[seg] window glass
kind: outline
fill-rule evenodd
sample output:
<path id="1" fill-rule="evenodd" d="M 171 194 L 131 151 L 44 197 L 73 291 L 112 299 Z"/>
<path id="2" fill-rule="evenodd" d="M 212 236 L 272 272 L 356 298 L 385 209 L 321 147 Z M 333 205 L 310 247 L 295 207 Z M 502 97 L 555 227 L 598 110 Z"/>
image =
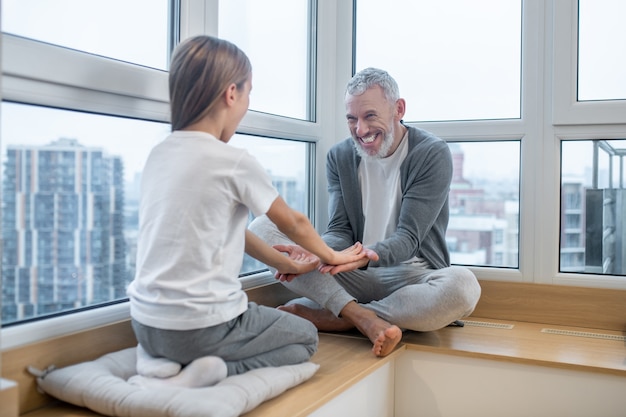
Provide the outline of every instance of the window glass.
<path id="1" fill-rule="evenodd" d="M 624 158 L 626 154 L 626 140 L 574 140 L 561 142 L 562 159 L 561 164 L 561 216 L 560 239 L 560 272 L 574 272 L 594 274 L 626 275 L 626 223 L 623 218 L 626 211 L 626 177 L 624 173 Z"/>
<path id="2" fill-rule="evenodd" d="M 292 208 L 305 214 L 310 214 L 308 208 L 308 176 L 309 168 L 307 163 L 309 156 L 310 148 L 314 145 L 302 142 L 275 139 L 249 135 L 235 134 L 229 143 L 234 146 L 246 149 L 256 157 L 271 177 L 274 185 L 288 205 Z M 241 274 L 247 274 L 266 269 L 265 265 L 245 254 Z M 280 163 L 277 163 L 277 155 L 280 155 Z"/>
<path id="3" fill-rule="evenodd" d="M 139 178 L 149 150 L 167 135 L 170 126 L 166 124 L 3 102 L 1 111 L 2 159 L 2 230 L 4 243 L 2 270 L 2 321 L 6 323 L 124 298 L 127 284 L 133 279 L 138 218 Z"/>
<path id="4" fill-rule="evenodd" d="M 168 47 L 169 43 L 169 0 L 118 0 L 96 1 L 72 0 L 2 0 L 2 30 L 5 32 L 53 44 L 159 69 L 167 69 L 169 61 Z"/>
<path id="5" fill-rule="evenodd" d="M 308 10 L 309 0 L 221 0 L 219 6 L 219 36 L 234 43 L 244 51 L 250 59 L 253 69 L 253 88 L 250 99 L 250 109 L 305 120 L 314 119 L 309 113 L 309 98 L 314 95 L 309 90 L 310 70 L 314 66 L 309 61 L 311 47 L 309 34 L 316 32 L 310 28 Z"/>
<path id="6" fill-rule="evenodd" d="M 356 71 L 372 66 L 387 70 L 398 82 L 401 94 L 407 101 L 406 121 L 436 121 L 520 118 L 521 19 L 521 0 L 480 0 L 476 1 L 452 0 L 442 2 L 426 0 L 398 0 L 381 4 L 380 0 L 356 0 Z"/>
<path id="7" fill-rule="evenodd" d="M 516 141 L 488 142 L 448 142 L 452 153 L 454 170 L 450 193 L 450 218 L 446 238 L 453 264 L 476 266 L 508 267 L 515 268 L 519 267 L 519 177 L 520 143 Z"/>
<path id="8" fill-rule="evenodd" d="M 623 42 L 626 38 L 626 27 L 623 23 L 626 18 L 626 2 L 619 0 L 579 0 L 578 61 L 578 101 L 626 99 L 626 74 L 623 69 L 626 65 L 626 49 Z"/>

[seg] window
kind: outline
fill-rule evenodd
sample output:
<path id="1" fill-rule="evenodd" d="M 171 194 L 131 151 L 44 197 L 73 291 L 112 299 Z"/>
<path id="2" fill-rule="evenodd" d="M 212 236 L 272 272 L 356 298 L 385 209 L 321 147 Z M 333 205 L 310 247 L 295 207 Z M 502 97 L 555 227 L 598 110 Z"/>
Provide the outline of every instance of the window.
<path id="1" fill-rule="evenodd" d="M 150 21 L 159 27 L 137 45 L 159 44 L 154 62 L 141 61 L 136 53 L 120 57 L 121 48 L 95 50 L 18 29 L 14 13 L 26 13 L 34 2 L 2 1 L 2 130 L 10 112 L 6 107 L 19 107 L 116 120 L 121 118 L 132 124 L 166 126 L 168 117 L 166 63 L 172 40 L 198 33 L 220 34 L 240 44 L 250 56 L 254 69 L 252 107 L 237 130 L 242 139 L 289 147 L 296 141 L 301 164 L 289 176 L 304 172 L 305 193 L 301 203 L 321 229 L 325 227 L 326 200 L 324 160 L 330 146 L 348 134 L 342 112 L 342 89 L 354 70 L 373 65 L 388 69 L 398 80 L 402 96 L 407 99 L 407 122 L 429 130 L 464 152 L 463 178 L 486 196 L 497 195 L 505 217 L 490 218 L 490 233 L 469 238 L 452 227 L 446 239 L 455 263 L 469 265 L 481 279 L 626 288 L 624 274 L 604 271 L 605 261 L 587 263 L 589 222 L 601 217 L 589 215 L 586 193 L 589 189 L 621 190 L 623 141 L 626 136 L 626 104 L 621 66 L 623 27 L 610 24 L 624 14 L 620 1 L 570 0 L 557 1 L 495 0 L 445 2 L 445 9 L 436 2 L 414 1 L 277 1 L 259 12 L 256 0 L 247 3 L 207 0 L 164 3 L 152 1 L 141 10 L 159 9 L 160 17 Z M 18 256 L 44 264 L 51 262 L 54 220 L 42 214 L 61 201 L 58 222 L 69 229 L 78 222 L 71 207 L 81 207 L 81 198 L 60 192 L 21 201 L 24 212 L 6 211 L 2 223 L 31 222 L 36 230 L 8 231 L 6 259 L 18 265 L 17 241 L 38 241 L 39 246 L 22 246 Z M 71 189 L 72 168 L 65 162 L 73 158 L 71 150 L 37 162 L 56 167 L 55 177 L 42 179 L 60 190 Z M 57 287 L 47 285 L 59 272 L 46 265 L 37 276 L 41 297 L 52 299 L 58 289 L 71 287 L 72 269 L 63 269 Z M 478 205 L 466 195 L 452 208 L 451 225 Z M 82 23 L 69 17 L 67 3 L 55 2 L 57 16 L 51 22 L 66 21 L 76 32 Z M 58 241 L 64 254 L 82 250 L 68 235 Z M 593 27 L 595 13 L 603 14 L 612 36 L 602 38 L 604 27 Z M 577 165 L 590 167 L 582 182 L 568 168 Z M 24 270 L 16 270 L 10 278 L 19 285 L 30 279 Z M 108 9 L 130 11 L 131 4 L 104 1 Z M 47 144 L 69 134 L 51 132 L 38 146 Z M 91 242 L 94 250 L 105 254 L 102 234 Z M 104 157 L 92 159 L 93 167 L 116 166 Z M 125 174 L 129 172 L 123 151 L 115 153 L 102 143 L 108 154 L 121 155 Z M 4 150 L 17 142 L 2 131 Z M 122 42 L 132 45 L 141 34 L 129 33 Z M 594 84 L 600 76 L 612 86 L 601 89 Z M 14 284 L 10 297 L 28 294 Z M 604 141 L 617 153 L 613 157 L 599 144 Z M 597 169 L 593 169 L 594 145 L 598 143 Z M 59 303 L 74 309 L 69 298 L 60 297 Z M 80 325 L 95 326 L 103 322 L 80 320 Z M 282 154 L 267 169 L 285 163 Z M 104 309 L 98 309 L 93 320 L 101 320 Z M 181 21 L 173 20 L 179 2 Z M 103 219 L 94 219 L 94 225 L 104 229 Z M 93 177 L 94 189 L 106 184 Z M 21 177 L 32 183 L 31 170 Z M 256 26 L 248 23 L 257 19 L 267 23 Z M 102 267 L 94 268 L 94 274 L 103 274 Z M 172 29 L 180 23 L 180 34 Z M 3 345 L 14 339 L 3 337 Z M 458 221 L 466 230 L 469 223 Z M 581 164 L 578 153 L 586 158 Z"/>
<path id="2" fill-rule="evenodd" d="M 599 100 L 626 100 L 626 79 L 623 69 L 626 64 L 626 50 L 623 46 L 626 38 L 626 27 L 622 24 L 626 14 L 626 3 L 618 0 L 579 0 L 578 31 L 578 101 Z"/>
<path id="3" fill-rule="evenodd" d="M 553 111 L 553 124 L 558 125 L 570 125 L 575 126 L 594 125 L 623 124 L 626 111 L 626 74 L 621 69 L 626 61 L 626 53 L 622 46 L 626 30 L 621 23 L 626 15 L 626 5 L 618 0 L 567 0 L 565 1 L 553 1 L 554 6 L 548 17 L 553 21 L 553 49 L 554 78 L 546 80 L 554 84 Z"/>
<path id="4" fill-rule="evenodd" d="M 453 156 L 454 172 L 450 194 L 450 219 L 446 236 L 452 263 L 473 266 L 519 268 L 520 172 L 521 144 L 518 136 L 504 141 L 498 133 L 508 133 L 508 128 L 497 130 L 491 125 L 471 125 L 471 121 L 489 121 L 499 119 L 519 119 L 521 115 L 521 1 L 481 1 L 481 7 L 460 0 L 444 4 L 425 1 L 397 1 L 381 7 L 379 2 L 368 0 L 356 0 L 355 47 L 355 72 L 370 65 L 387 70 L 398 82 L 401 96 L 408 102 L 404 121 L 424 127 L 448 141 Z M 468 130 L 450 129 L 455 121 L 465 121 Z M 381 32 L 370 30 L 385 21 L 394 23 Z M 418 121 L 431 121 L 427 125 Z"/>
<path id="5" fill-rule="evenodd" d="M 605 257 L 588 268 L 586 257 L 603 247 L 599 238 L 590 239 L 589 221 L 613 222 L 612 211 L 605 205 L 604 216 L 592 215 L 587 204 L 592 187 L 602 189 L 604 194 L 619 194 L 623 177 L 623 139 L 626 135 L 624 83 L 622 40 L 623 28 L 619 25 L 626 12 L 620 2 L 579 0 L 551 1 L 546 4 L 527 1 L 446 2 L 445 6 L 424 1 L 400 1 L 384 7 L 372 0 L 354 0 L 355 14 L 353 72 L 368 66 L 377 66 L 388 70 L 398 81 L 401 95 L 407 100 L 406 122 L 431 131 L 446 140 L 455 155 L 463 145 L 463 172 L 456 165 L 450 197 L 451 212 L 447 240 L 453 263 L 471 266 L 479 278 L 517 281 L 626 288 L 617 257 L 625 238 L 619 234 L 621 209 L 616 207 L 615 234 L 606 226 L 600 234 L 615 242 L 614 247 L 603 248 L 616 253 L 615 259 Z M 506 215 L 489 217 L 483 206 L 481 215 L 470 217 L 472 206 L 487 204 L 478 197 L 481 191 L 492 196 L 498 194 Z M 595 186 L 586 185 L 570 173 L 570 166 L 580 170 L 587 166 L 588 181 L 595 170 Z M 474 163 L 486 172 L 479 178 L 472 177 L 465 166 Z M 370 30 L 382 22 L 394 22 L 383 31 Z M 509 167 L 511 175 L 503 175 L 498 168 Z M 498 149 L 505 144 L 514 148 L 514 152 Z M 480 149 L 472 163 L 472 148 Z M 594 155 L 593 143 L 599 144 Z"/>
<path id="6" fill-rule="evenodd" d="M 305 120 L 314 120 L 311 89 L 313 76 L 311 51 L 315 50 L 314 44 L 315 39 L 311 38 L 309 8 L 309 0 L 221 0 L 219 7 L 218 35 L 236 44 L 249 56 L 253 69 L 253 89 L 251 95 L 250 109 Z"/>
<path id="7" fill-rule="evenodd" d="M 2 264 L 3 289 L 2 306 L 2 320 L 4 324 L 40 316 L 125 298 L 125 288 L 133 278 L 138 224 L 139 182 L 144 163 L 150 149 L 169 133 L 169 124 L 6 102 L 2 103 L 2 139 L 2 226 L 4 246 Z"/>
<path id="8" fill-rule="evenodd" d="M 626 140 L 570 140 L 561 142 L 562 151 L 561 178 L 561 212 L 564 217 L 561 222 L 560 271 L 626 276 L 626 223 L 623 218 L 626 211 L 626 175 L 624 171 L 624 161 L 626 154 Z"/>
<path id="9" fill-rule="evenodd" d="M 30 0 L 26 2 L 18 0 L 2 0 L 2 28 L 4 32 L 73 49 L 160 69 L 167 69 L 169 59 L 171 9 L 169 0 L 135 0 L 131 1 L 119 0 L 96 1 L 66 0 L 51 1 L 45 0 Z"/>
<path id="10" fill-rule="evenodd" d="M 449 142 L 453 160 L 453 176 L 450 193 L 450 217 L 446 239 L 454 244 L 449 243 L 451 263 L 478 266 L 518 267 L 519 227 L 519 163 L 520 155 L 519 142 L 511 142 Z M 497 158 L 485 158 L 489 154 L 499 155 Z"/>
<path id="11" fill-rule="evenodd" d="M 5 102 L 2 106 L 2 150 L 3 182 L 2 186 L 4 247 L 2 267 L 3 285 L 2 316 L 4 324 L 40 316 L 125 298 L 125 288 L 134 277 L 138 224 L 139 184 L 144 163 L 150 149 L 169 134 L 169 124 L 129 119 Z M 266 166 L 278 190 L 290 206 L 307 213 L 307 143 L 292 141 L 283 141 L 237 134 L 230 143 L 247 149 Z M 265 269 L 261 264 L 248 257 L 242 272 L 247 273 Z M 276 154 L 283 155 L 288 163 L 274 164 Z"/>
<path id="12" fill-rule="evenodd" d="M 117 1 L 85 6 L 81 2 L 62 0 L 51 6 L 50 2 L 3 2 L 1 127 L 3 251 L 2 325 L 20 324 L 26 321 L 124 301 L 126 287 L 134 275 L 139 181 L 148 150 L 170 132 L 166 71 L 172 46 L 179 37 L 197 33 L 217 34 L 217 28 L 193 18 L 220 10 L 223 30 L 233 23 L 233 10 L 216 2 L 140 1 L 131 5 Z M 310 26 L 315 9 L 309 1 L 275 3 L 276 7 L 289 7 L 291 17 L 282 21 L 276 13 L 251 13 L 246 19 L 262 24 L 248 25 L 247 38 L 270 40 L 282 39 L 282 47 L 299 51 L 298 60 L 293 53 L 280 67 L 287 72 L 266 77 L 275 87 L 291 71 L 299 77 L 278 95 L 262 82 L 254 83 L 254 91 L 270 93 L 264 112 L 285 113 L 282 117 L 254 111 L 248 112 L 231 144 L 247 148 L 268 169 L 280 193 L 291 206 L 313 217 L 314 200 L 312 196 L 315 142 L 319 136 L 319 126 L 306 120 L 314 115 L 307 97 L 315 97 L 310 81 L 314 74 L 310 52 L 315 40 Z M 264 42 L 253 43 L 234 38 L 254 58 L 269 53 Z M 262 265 L 245 264 L 242 275 L 260 271 Z M 87 325 L 98 325 L 98 316 L 119 318 L 118 313 L 99 313 Z M 276 35 L 277 22 L 282 22 L 282 34 Z M 142 31 L 136 32 L 137 23 L 142 24 Z M 39 24 L 39 15 L 47 17 Z M 263 68 L 265 60 L 254 68 Z"/>
<path id="13" fill-rule="evenodd" d="M 387 70 L 396 80 L 400 86 L 402 96 L 407 99 L 406 121 L 435 121 L 520 118 L 521 21 L 521 1 L 484 0 L 469 2 L 461 0 L 439 2 L 424 0 L 405 0 L 385 3 L 383 8 L 378 0 L 356 0 L 356 71 L 372 66 Z M 385 30 L 372 30 L 382 26 Z"/>
<path id="14" fill-rule="evenodd" d="M 256 157 L 271 177 L 274 185 L 287 204 L 294 209 L 309 215 L 309 197 L 308 188 L 310 168 L 307 163 L 314 145 L 303 142 L 281 140 L 248 135 L 236 134 L 229 143 L 234 146 L 244 148 Z M 241 274 L 249 274 L 265 269 L 265 265 L 245 254 Z M 281 155 L 281 164 L 276 164 L 276 155 Z"/>

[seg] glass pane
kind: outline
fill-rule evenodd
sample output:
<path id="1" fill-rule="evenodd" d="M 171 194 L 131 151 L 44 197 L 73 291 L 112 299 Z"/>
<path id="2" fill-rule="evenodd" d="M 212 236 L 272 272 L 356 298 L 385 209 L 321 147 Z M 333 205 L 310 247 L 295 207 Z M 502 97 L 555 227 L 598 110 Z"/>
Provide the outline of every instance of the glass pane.
<path id="1" fill-rule="evenodd" d="M 36 40 L 159 69 L 168 68 L 169 12 L 169 0 L 118 0 L 96 1 L 72 0 L 2 0 L 2 31 Z"/>
<path id="2" fill-rule="evenodd" d="M 219 36 L 236 44 L 249 56 L 253 69 L 253 88 L 250 100 L 250 109 L 262 112 L 306 120 L 312 119 L 308 112 L 309 98 L 314 94 L 309 91 L 310 68 L 314 66 L 309 61 L 309 34 L 316 32 L 310 28 L 308 10 L 309 0 L 221 0 L 219 6 Z"/>
<path id="3" fill-rule="evenodd" d="M 626 3 L 622 0 L 579 0 L 578 91 L 578 101 L 599 100 L 626 99 L 626 74 L 623 69 L 626 65 L 626 49 L 624 45 L 626 38 L 626 27 L 623 23 L 626 18 Z"/>
<path id="4" fill-rule="evenodd" d="M 234 146 L 246 149 L 264 166 L 271 177 L 274 185 L 288 205 L 292 208 L 308 215 L 308 197 L 309 193 L 308 184 L 308 176 L 309 166 L 307 162 L 309 149 L 313 144 L 248 135 L 235 134 L 229 143 Z M 242 274 L 247 274 L 257 271 L 267 269 L 265 265 L 246 255 L 242 267 Z M 277 164 L 277 155 L 280 155 L 280 162 Z"/>
<path id="5" fill-rule="evenodd" d="M 624 213 L 626 213 L 626 177 L 625 168 L 626 144 L 626 140 L 588 140 L 562 141 L 561 146 L 562 157 L 561 166 L 561 214 L 560 237 L 560 272 L 574 272 L 595 274 L 626 275 L 626 223 Z"/>
<path id="6" fill-rule="evenodd" d="M 450 193 L 450 219 L 446 238 L 451 257 L 451 263 L 459 265 L 505 267 L 517 268 L 519 264 L 519 188 L 520 144 L 517 140 L 502 142 L 449 142 L 453 158 L 454 170 Z"/>
<path id="7" fill-rule="evenodd" d="M 139 178 L 149 150 L 169 133 L 169 125 L 158 123 L 4 102 L 1 109 L 2 161 L 3 170 L 2 191 L 2 232 L 4 241 L 2 271 L 2 324 L 125 298 L 126 285 L 134 278 L 134 259 L 138 221 Z"/>
<path id="8" fill-rule="evenodd" d="M 476 1 L 456 0 L 441 1 L 421 0 L 398 0 L 381 4 L 380 0 L 357 0 L 356 33 L 356 71 L 372 66 L 387 70 L 398 81 L 401 96 L 407 100 L 406 121 L 437 121 L 520 118 L 521 20 L 521 1 L 483 0 Z"/>

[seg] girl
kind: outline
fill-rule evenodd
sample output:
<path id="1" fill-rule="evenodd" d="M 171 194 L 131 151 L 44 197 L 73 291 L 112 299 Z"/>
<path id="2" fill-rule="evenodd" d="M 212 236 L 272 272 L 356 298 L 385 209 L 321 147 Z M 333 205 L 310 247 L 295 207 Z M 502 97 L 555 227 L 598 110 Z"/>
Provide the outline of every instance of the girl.
<path id="1" fill-rule="evenodd" d="M 339 265 L 354 262 L 367 256 L 359 243 L 341 252 L 334 251 L 323 242 L 305 215 L 291 209 L 279 195 L 266 172 L 247 151 L 230 146 L 228 142 L 248 109 L 251 86 L 251 65 L 245 54 L 230 42 L 208 36 L 196 36 L 183 41 L 174 52 L 170 68 L 169 81 L 172 133 L 150 152 L 142 177 L 136 278 L 129 286 L 132 325 L 138 341 L 138 369 L 140 376 L 161 377 L 160 382 L 189 386 L 210 385 L 229 375 L 238 374 L 259 367 L 295 364 L 308 361 L 317 348 L 317 330 L 309 321 L 277 309 L 257 305 L 248 301 L 238 278 L 245 252 L 290 277 L 308 272 L 321 264 Z M 287 256 L 270 247 L 246 228 L 249 210 L 256 216 L 264 214 L 286 235 L 316 256 L 294 253 L 282 246 Z M 153 383 L 155 378 L 145 378 L 141 383 Z M 181 365 L 186 367 L 174 377 Z"/>

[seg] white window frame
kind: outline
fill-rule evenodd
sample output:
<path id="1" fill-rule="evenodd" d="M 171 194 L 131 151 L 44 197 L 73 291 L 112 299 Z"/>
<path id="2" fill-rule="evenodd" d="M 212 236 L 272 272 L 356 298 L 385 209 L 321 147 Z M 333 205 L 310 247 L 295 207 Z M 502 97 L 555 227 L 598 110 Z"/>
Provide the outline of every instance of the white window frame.
<path id="1" fill-rule="evenodd" d="M 577 0 L 523 0 L 522 13 L 522 64 L 521 119 L 418 123 L 420 127 L 431 131 L 446 140 L 457 141 L 521 140 L 521 151 L 519 257 L 519 269 L 470 267 L 480 279 L 621 289 L 626 289 L 626 279 L 622 277 L 586 274 L 560 273 L 558 269 L 560 254 L 559 238 L 560 228 L 560 142 L 566 139 L 617 139 L 626 137 L 626 105 L 624 101 L 575 103 L 576 92 Z M 352 73 L 351 64 L 337 60 L 337 87 L 344 86 Z M 338 15 L 338 21 L 352 22 L 352 11 L 345 11 L 346 16 Z M 343 119 L 338 114 L 337 130 L 347 135 Z M 344 46 L 343 56 L 352 54 L 351 38 Z M 411 53 L 403 46 L 402 53 Z M 337 107 L 342 110 L 343 102 Z"/>
<path id="2" fill-rule="evenodd" d="M 554 34 L 553 39 L 554 45 L 558 45 L 554 49 L 554 84 L 553 121 L 554 125 L 583 125 L 606 124 L 625 124 L 624 116 L 626 112 L 626 100 L 589 101 L 577 102 L 577 93 L 578 63 L 577 43 L 578 35 L 578 1 L 574 0 L 558 1 L 552 0 L 546 4 L 551 4 L 550 16 L 553 21 Z"/>
<path id="3" fill-rule="evenodd" d="M 521 140 L 521 165 L 519 270 L 472 267 L 479 279 L 486 280 L 544 283 L 626 289 L 626 278 L 559 273 L 560 163 L 560 142 L 567 139 L 626 138 L 626 104 L 620 101 L 575 103 L 576 56 L 576 0 L 524 0 L 522 17 L 522 110 L 520 119 L 510 120 L 433 123 L 419 124 L 445 139 L 454 141 Z M 1 62 L 3 66 L 2 99 L 167 122 L 169 115 L 167 97 L 167 76 L 164 71 L 136 68 L 130 64 L 42 45 L 2 34 Z M 316 154 L 311 159 L 315 175 L 311 180 L 313 219 L 319 231 L 323 231 L 328 221 L 325 169 L 325 156 L 331 146 L 348 136 L 344 113 L 343 92 L 352 72 L 352 36 L 353 6 L 351 1 L 317 0 L 317 48 L 315 113 L 317 121 L 307 122 L 250 111 L 242 121 L 239 132 L 301 140 L 315 144 Z M 0 349 L 6 349 L 46 338 L 94 327 L 128 317 L 128 303 L 124 303 L 6 329 L 0 330 Z M 217 0 L 181 0 L 181 39 L 199 33 L 217 34 Z M 268 273 L 260 277 L 246 278 L 246 287 L 274 282 Z M 94 89 L 91 75 L 98 72 L 98 88 Z M 36 63 L 29 61 L 28 56 L 39 57 Z"/>
<path id="4" fill-rule="evenodd" d="M 169 122 L 168 86 L 167 71 L 149 68 L 2 33 L 0 48 L 2 71 L 1 95 L 3 100 L 163 122 Z M 0 330 L 0 349 L 5 350 L 44 339 L 99 326 L 129 317 L 129 303 L 120 303 L 34 322 L 21 324 Z M 312 154 L 306 164 L 312 167 L 309 184 L 310 194 L 308 199 L 312 215 L 319 211 L 319 206 L 326 206 L 325 191 L 321 193 L 321 203 L 318 199 L 316 174 L 320 168 L 319 158 L 315 157 L 316 144 L 325 132 L 321 122 L 309 122 L 257 112 L 249 111 L 238 128 L 238 132 L 308 142 Z M 217 35 L 217 14 L 218 0 L 181 0 L 180 13 L 180 39 L 202 33 Z M 329 84 L 333 73 L 329 68 L 334 52 L 330 51 L 316 64 L 323 69 L 317 80 L 317 85 Z M 270 272 L 241 278 L 245 289 L 275 281 Z M 327 108 L 327 99 L 331 94 L 318 92 L 316 97 L 319 108 Z M 324 14 L 334 23 L 334 9 L 326 2 Z M 322 35 L 326 43 L 333 45 L 332 38 Z M 317 119 L 325 119 L 324 112 Z"/>
<path id="5" fill-rule="evenodd" d="M 521 143 L 520 148 L 521 162 L 520 166 L 522 179 L 520 189 L 519 268 L 469 267 L 480 279 L 519 282 L 532 282 L 534 277 L 533 254 L 535 231 L 533 227 L 523 227 L 533 222 L 534 202 L 536 198 L 532 175 L 535 171 L 535 164 L 533 160 L 524 156 L 536 153 L 540 142 L 542 109 L 524 104 L 541 101 L 540 96 L 542 79 L 536 68 L 540 67 L 543 61 L 543 56 L 540 42 L 542 31 L 522 31 L 522 58 L 521 119 L 431 122 L 418 123 L 414 125 L 433 132 L 444 140 L 458 142 L 515 140 Z M 524 3 L 522 10 L 522 30 L 541 15 L 540 2 L 530 1 Z M 411 52 L 403 43 L 399 42 L 403 54 Z M 343 130 L 347 133 L 344 121 Z M 338 68 L 337 73 L 343 73 Z M 402 85 L 399 91 L 402 95 Z"/>
<path id="6" fill-rule="evenodd" d="M 548 63 L 552 63 L 552 69 L 547 66 L 544 70 L 545 84 L 545 105 L 546 111 L 543 130 L 543 145 L 534 158 L 543 159 L 540 178 L 536 182 L 539 204 L 537 208 L 538 219 L 536 223 L 537 237 L 535 248 L 535 278 L 533 282 L 563 285 L 617 289 L 626 289 L 626 278 L 606 275 L 563 273 L 559 272 L 560 247 L 559 243 L 560 223 L 560 150 L 562 140 L 619 139 L 626 139 L 626 100 L 591 101 L 577 102 L 577 79 L 578 67 L 577 56 L 578 0 L 550 0 L 544 6 L 545 33 L 552 35 L 545 38 L 545 54 Z"/>

